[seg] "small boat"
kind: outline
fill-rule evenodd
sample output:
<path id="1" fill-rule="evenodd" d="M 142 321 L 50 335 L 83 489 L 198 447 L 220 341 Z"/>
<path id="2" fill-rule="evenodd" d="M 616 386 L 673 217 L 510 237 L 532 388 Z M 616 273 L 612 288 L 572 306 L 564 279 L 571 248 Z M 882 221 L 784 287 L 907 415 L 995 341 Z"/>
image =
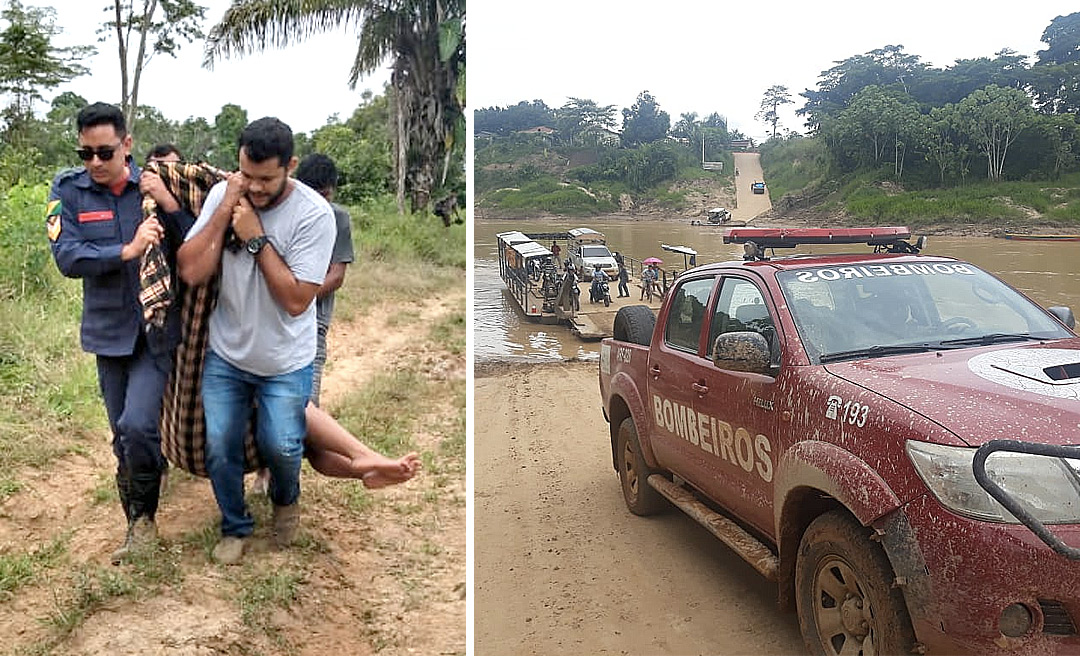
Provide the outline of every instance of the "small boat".
<path id="1" fill-rule="evenodd" d="M 1080 234 L 1032 234 L 1010 233 L 1004 233 L 1004 239 L 1023 241 L 1080 241 Z"/>

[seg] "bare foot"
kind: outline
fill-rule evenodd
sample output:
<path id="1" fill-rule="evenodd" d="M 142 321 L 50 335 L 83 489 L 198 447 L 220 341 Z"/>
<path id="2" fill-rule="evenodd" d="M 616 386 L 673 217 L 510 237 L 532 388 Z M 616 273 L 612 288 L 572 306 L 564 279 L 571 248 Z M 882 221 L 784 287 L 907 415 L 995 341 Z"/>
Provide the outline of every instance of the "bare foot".
<path id="1" fill-rule="evenodd" d="M 361 477 L 364 486 L 370 489 L 375 489 L 403 483 L 409 480 L 418 472 L 422 465 L 418 454 L 413 452 L 395 460 L 381 455 L 372 455 L 352 460 L 353 467 L 368 469 Z"/>

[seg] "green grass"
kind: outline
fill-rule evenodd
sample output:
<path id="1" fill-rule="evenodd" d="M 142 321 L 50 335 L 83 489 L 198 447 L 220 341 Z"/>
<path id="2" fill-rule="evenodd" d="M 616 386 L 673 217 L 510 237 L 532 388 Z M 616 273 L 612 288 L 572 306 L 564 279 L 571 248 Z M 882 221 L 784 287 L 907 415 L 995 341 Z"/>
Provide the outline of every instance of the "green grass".
<path id="1" fill-rule="evenodd" d="M 618 207 L 617 203 L 608 196 L 591 195 L 582 188 L 576 185 L 561 183 L 551 176 L 542 176 L 524 184 L 519 188 L 506 188 L 495 190 L 485 196 L 485 203 L 499 211 L 507 213 L 527 213 L 540 211 L 569 216 L 590 216 L 615 211 Z"/>
<path id="2" fill-rule="evenodd" d="M 400 455 L 413 449 L 411 429 L 415 420 L 422 414 L 428 395 L 428 382 L 416 372 L 405 369 L 390 372 L 376 376 L 361 388 L 339 401 L 331 411 L 339 422 L 370 447 L 387 455 Z"/>
<path id="3" fill-rule="evenodd" d="M 240 594 L 239 601 L 242 621 L 245 625 L 265 631 L 272 628 L 269 617 L 274 607 L 288 609 L 297 598 L 299 587 L 304 578 L 301 572 L 287 568 L 266 572 L 255 572 L 245 569 L 240 585 Z"/>
<path id="4" fill-rule="evenodd" d="M 66 555 L 68 543 L 70 536 L 64 535 L 56 538 L 48 544 L 29 551 L 0 555 L 0 600 L 9 597 L 19 588 L 34 581 L 43 571 L 56 567 Z"/>
<path id="5" fill-rule="evenodd" d="M 70 582 L 62 588 L 54 590 L 54 606 L 47 618 L 47 623 L 54 628 L 53 644 L 57 644 L 77 628 L 94 612 L 109 599 L 131 595 L 138 589 L 138 584 L 125 570 L 107 569 L 95 566 L 87 566 L 76 571 Z"/>
<path id="6" fill-rule="evenodd" d="M 437 347 L 455 355 L 465 355 L 465 317 L 464 310 L 460 310 L 442 318 L 433 325 L 429 332 L 429 338 Z"/>

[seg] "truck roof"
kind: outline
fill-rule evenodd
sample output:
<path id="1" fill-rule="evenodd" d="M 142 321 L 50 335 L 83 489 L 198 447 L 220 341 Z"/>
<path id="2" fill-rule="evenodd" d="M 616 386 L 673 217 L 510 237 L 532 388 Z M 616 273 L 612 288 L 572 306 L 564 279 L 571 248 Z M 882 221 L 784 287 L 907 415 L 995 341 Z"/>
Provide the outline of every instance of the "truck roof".
<path id="1" fill-rule="evenodd" d="M 707 264 L 697 267 L 692 271 L 703 271 L 719 269 L 742 268 L 752 269 L 757 268 L 771 268 L 777 270 L 792 270 L 849 264 L 871 264 L 883 262 L 936 262 L 955 261 L 954 258 L 942 256 L 889 253 L 869 253 L 796 254 L 759 261 L 731 260 Z"/>

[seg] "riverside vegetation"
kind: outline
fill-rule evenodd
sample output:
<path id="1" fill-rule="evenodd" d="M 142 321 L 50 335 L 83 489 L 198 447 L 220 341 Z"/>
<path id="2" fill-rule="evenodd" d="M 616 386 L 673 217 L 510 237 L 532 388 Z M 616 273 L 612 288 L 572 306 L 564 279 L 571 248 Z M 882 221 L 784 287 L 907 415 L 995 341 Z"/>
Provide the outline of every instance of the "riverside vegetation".
<path id="1" fill-rule="evenodd" d="M 120 568 L 109 566 L 106 552 L 123 523 L 112 482 L 113 459 L 92 357 L 79 348 L 80 284 L 59 275 L 49 254 L 42 216 L 48 185 L 16 185 L 0 195 L 0 436 L 0 643 L 9 654 L 165 653 L 169 645 L 230 654 L 465 652 L 465 509 L 465 226 L 442 227 L 433 216 L 399 216 L 390 194 L 351 208 L 357 257 L 338 296 L 324 387 L 325 406 L 348 428 L 373 447 L 391 455 L 420 450 L 425 468 L 415 480 L 397 488 L 369 491 L 356 482 L 323 478 L 305 464 L 302 536 L 297 548 L 278 553 L 258 544 L 270 519 L 266 499 L 249 499 L 258 525 L 254 555 L 239 571 L 227 571 L 209 561 L 219 522 L 208 482 L 173 468 L 160 513 L 161 545 Z"/>
<path id="2" fill-rule="evenodd" d="M 1080 98 L 1071 82 L 1080 72 L 1080 12 L 1053 18 L 1040 37 L 1046 48 L 1028 56 L 1006 48 L 989 57 L 957 60 L 950 66 L 936 69 L 898 45 L 889 45 L 839 61 L 820 73 L 816 86 L 799 94 L 805 102 L 796 112 L 804 122 L 806 135 L 779 129 L 779 107 L 796 102 L 787 88 L 776 84 L 765 91 L 757 117 L 771 128 L 771 135 L 758 149 L 774 210 L 767 218 L 822 223 L 905 223 L 915 226 L 973 226 L 988 230 L 1077 227 L 1080 216 Z M 476 193 L 478 214 L 512 217 L 542 214 L 595 215 L 651 206 L 672 215 L 686 212 L 693 187 L 734 185 L 730 151 L 751 144 L 716 111 L 701 120 L 695 112 L 683 113 L 675 123 L 646 90 L 631 108 L 622 109 L 622 132 L 615 132 L 615 108 L 572 97 L 563 107 L 550 109 L 540 100 L 476 111 Z M 702 160 L 724 162 L 723 173 L 694 171 Z"/>

